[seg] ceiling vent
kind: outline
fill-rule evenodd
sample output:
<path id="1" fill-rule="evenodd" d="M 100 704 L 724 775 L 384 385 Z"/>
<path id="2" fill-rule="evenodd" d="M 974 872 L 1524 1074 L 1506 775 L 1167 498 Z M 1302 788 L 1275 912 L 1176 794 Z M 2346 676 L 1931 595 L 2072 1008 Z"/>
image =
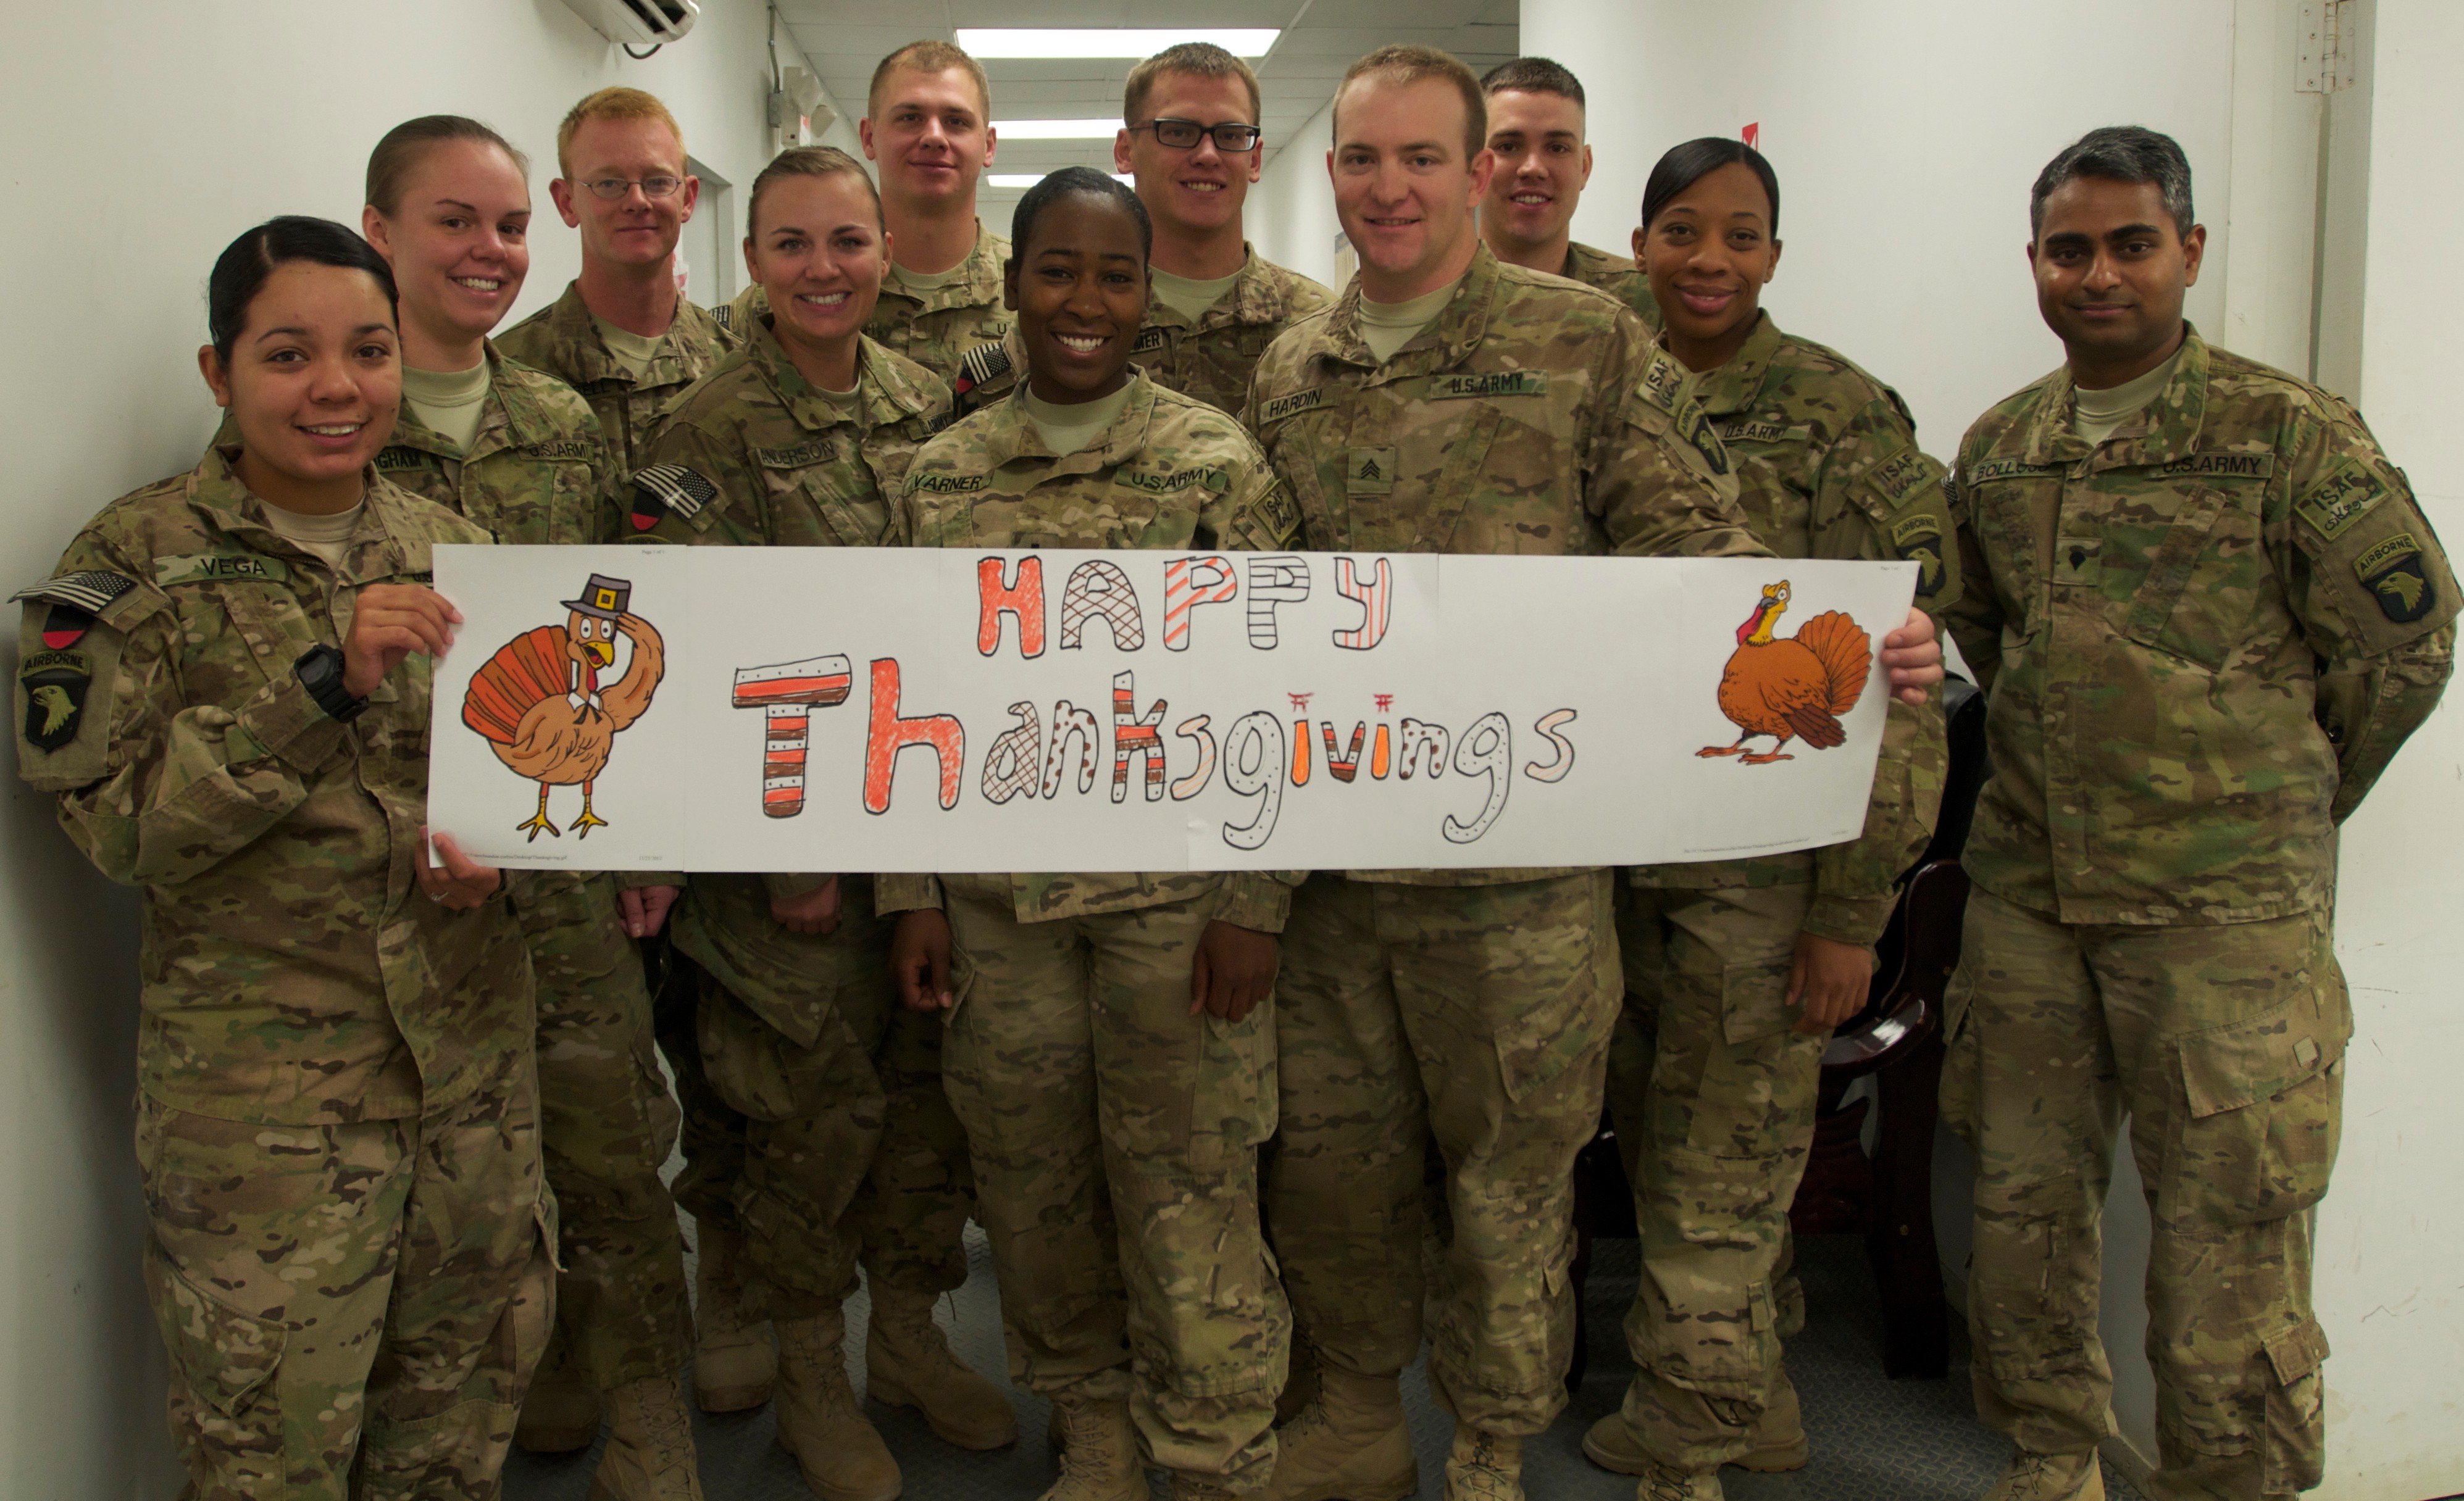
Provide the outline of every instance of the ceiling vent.
<path id="1" fill-rule="evenodd" d="M 612 41 L 632 46 L 657 46 L 677 40 L 692 29 L 701 14 L 695 0 L 563 0 L 566 5 Z"/>

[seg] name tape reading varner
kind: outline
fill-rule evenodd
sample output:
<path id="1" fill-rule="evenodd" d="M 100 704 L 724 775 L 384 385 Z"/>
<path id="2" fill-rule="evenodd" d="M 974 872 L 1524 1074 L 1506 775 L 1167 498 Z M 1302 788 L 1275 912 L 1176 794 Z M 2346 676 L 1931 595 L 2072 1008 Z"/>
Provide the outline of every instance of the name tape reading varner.
<path id="1" fill-rule="evenodd" d="M 1860 831 L 1886 707 L 1879 641 L 1904 618 L 1915 576 L 1908 563 L 1233 553 L 439 546 L 436 583 L 466 618 L 436 673 L 430 820 L 488 863 L 583 870 L 1013 871 L 1572 866 L 1729 858 L 1839 842 Z"/>

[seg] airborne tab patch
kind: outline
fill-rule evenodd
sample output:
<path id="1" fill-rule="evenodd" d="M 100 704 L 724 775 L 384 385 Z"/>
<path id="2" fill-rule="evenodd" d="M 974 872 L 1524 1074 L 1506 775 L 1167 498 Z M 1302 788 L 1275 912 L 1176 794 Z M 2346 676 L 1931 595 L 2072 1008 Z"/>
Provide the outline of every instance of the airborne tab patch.
<path id="1" fill-rule="evenodd" d="M 1944 542 L 1940 522 L 1929 511 L 1903 517 L 1890 525 L 1890 538 L 1895 551 L 1902 559 L 1916 562 L 1921 566 L 1915 592 L 1920 597 L 1933 596 L 1941 589 L 1945 572 L 1943 552 Z"/>
<path id="2" fill-rule="evenodd" d="M 2356 574 L 2389 620 L 2400 623 L 2414 621 L 2429 614 L 2437 602 L 2435 587 L 2423 568 L 2423 548 L 2410 533 L 2401 533 L 2365 549 L 2353 562 Z"/>
<path id="3" fill-rule="evenodd" d="M 244 552 L 223 551 L 156 558 L 154 565 L 156 586 L 165 588 L 194 583 L 226 581 L 275 583 L 288 581 L 292 570 L 283 560 Z"/>
<path id="4" fill-rule="evenodd" d="M 1519 396 L 1543 396 L 1547 394 L 1549 382 L 1548 373 L 1541 371 L 1506 371 L 1477 374 L 1461 373 L 1437 376 L 1431 379 L 1430 395 L 1432 399 L 1470 399 Z"/>
<path id="5" fill-rule="evenodd" d="M 2338 464 L 2307 493 L 2295 503 L 2295 511 L 2325 539 L 2332 541 L 2380 504 L 2388 493 L 2387 487 L 2376 476 L 2356 465 Z"/>
<path id="6" fill-rule="evenodd" d="M 1324 405 L 1331 399 L 1328 387 L 1318 385 L 1264 402 L 1260 408 L 1260 423 L 1272 423 Z"/>

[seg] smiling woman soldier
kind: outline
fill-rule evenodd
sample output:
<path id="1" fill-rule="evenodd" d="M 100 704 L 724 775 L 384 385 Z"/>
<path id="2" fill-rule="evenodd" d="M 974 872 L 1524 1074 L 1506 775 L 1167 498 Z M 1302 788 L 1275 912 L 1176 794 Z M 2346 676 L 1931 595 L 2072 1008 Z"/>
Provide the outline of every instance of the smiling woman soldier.
<path id="1" fill-rule="evenodd" d="M 494 1497 L 517 1393 L 547 1335 L 553 1209 L 542 1187 L 530 971 L 495 870 L 473 865 L 440 833 L 434 868 L 424 837 L 432 665 L 461 617 L 429 587 L 431 543 L 486 541 L 481 529 L 383 480 L 370 466 L 394 425 L 400 384 L 392 282 L 385 263 L 350 229 L 319 219 L 276 218 L 233 241 L 212 270 L 203 374 L 232 427 L 192 470 L 113 502 L 79 532 L 52 579 L 25 592 L 19 770 L 98 869 L 143 895 L 136 1148 L 151 1218 L 143 1272 L 169 1360 L 168 1417 L 194 1497 Z"/>
<path id="2" fill-rule="evenodd" d="M 1288 1315 L 1258 1229 L 1255 1153 L 1274 1125 L 1272 980 L 1288 887 L 1265 874 L 1182 873 L 881 877 L 881 908 L 900 912 L 891 967 L 910 1008 L 949 1011 L 946 1070 L 951 1099 L 972 1141 L 979 1200 L 1023 1381 L 1052 1399 L 1066 1444 L 1063 1475 L 1046 1501 L 1145 1501 L 1141 1459 L 1172 1473 L 1172 1496 L 1187 1501 L 1254 1491 L 1272 1468 L 1274 1395 L 1283 1379 Z M 963 548 L 1281 548 L 1290 544 L 1298 517 L 1256 445 L 1227 414 L 1161 387 L 1130 364 L 1149 297 L 1150 221 L 1137 197 L 1109 176 L 1076 166 L 1045 177 L 1018 205 L 1005 287 L 1027 360 L 1027 383 L 940 434 L 916 458 L 891 525 L 895 543 Z"/>
<path id="3" fill-rule="evenodd" d="M 518 1443 L 548 1451 L 585 1448 L 598 1434 L 603 1396 L 614 1409 L 613 1436 L 595 1478 L 616 1501 L 698 1501 L 693 1447 L 676 1373 L 686 1360 L 681 1235 L 669 1190 L 657 1174 L 676 1136 L 678 1115 L 655 1058 L 648 988 L 631 934 L 656 930 L 673 888 L 625 891 L 614 875 L 534 872 L 516 881 L 513 903 L 529 941 L 539 987 L 540 1084 L 548 1174 L 566 1220 L 557 1342 L 525 1406 Z M 517 299 L 529 266 L 527 161 L 489 126 L 456 116 L 429 116 L 405 122 L 382 139 L 368 161 L 363 228 L 402 287 L 403 404 L 397 428 L 376 464 L 391 480 L 471 519 L 505 544 L 599 543 L 616 540 L 615 458 L 586 402 L 560 381 L 502 357 L 487 338 Z"/>

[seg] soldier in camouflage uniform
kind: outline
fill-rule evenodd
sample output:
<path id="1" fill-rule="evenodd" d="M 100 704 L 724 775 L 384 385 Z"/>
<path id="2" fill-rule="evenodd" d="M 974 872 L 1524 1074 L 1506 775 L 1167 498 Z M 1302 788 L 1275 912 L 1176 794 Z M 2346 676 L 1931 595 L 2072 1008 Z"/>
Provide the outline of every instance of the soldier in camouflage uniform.
<path id="1" fill-rule="evenodd" d="M 1489 115 L 1487 144 L 1496 163 L 1481 217 L 1482 234 L 1500 261 L 1555 273 L 1603 291 L 1634 311 L 1651 329 L 1660 326 L 1660 311 L 1636 262 L 1571 240 L 1570 224 L 1592 169 L 1593 152 L 1585 138 L 1586 103 L 1582 84 L 1568 69 L 1547 57 L 1519 57 L 1494 67 L 1481 78 Z"/>
<path id="2" fill-rule="evenodd" d="M 1322 1393 L 1286 1429 L 1273 1495 L 1292 1501 L 1398 1501 L 1419 1489 L 1396 1383 L 1421 1342 L 1421 1162 L 1432 1134 L 1445 1156 L 1452 1231 L 1432 1337 L 1431 1375 L 1458 1422 L 1447 1495 L 1520 1497 L 1520 1443 L 1561 1409 L 1571 1343 L 1572 1160 L 1599 1120 L 1602 1065 L 1619 994 L 1609 877 L 1600 869 L 1323 873 L 1298 892 L 1287 935 L 1279 1029 L 1283 1127 L 1266 1191 L 1285 1282 L 1321 1363 Z M 1331 309 L 1296 323 L 1260 361 L 1243 418 L 1295 494 L 1308 548 L 1478 553 L 1758 555 L 1718 440 L 1683 390 L 1685 376 L 1609 297 L 1498 260 L 1476 237 L 1465 205 L 1485 139 L 1477 85 L 1455 59 L 1423 49 L 1388 48 L 1357 62 L 1336 97 L 1337 207 L 1363 255 L 1363 272 Z M 1366 232 L 1363 193 L 1346 176 L 1375 177 L 1391 148 L 1460 141 L 1451 175 L 1428 189 L 1429 239 L 1414 262 Z M 1453 288 L 1428 324 L 1380 358 L 1364 334 L 1363 302 L 1372 281 Z"/>
<path id="3" fill-rule="evenodd" d="M 1720 1465 L 1792 1470 L 1807 1460 L 1795 1392 L 1780 1366 L 1780 1341 L 1801 1328 L 1803 1300 L 1790 1266 L 1788 1213 L 1812 1146 L 1821 1055 L 1831 1028 L 1862 1007 L 1897 882 L 1932 836 L 1947 756 L 1938 701 L 1891 704 L 1861 838 L 1828 848 L 1749 859 L 1645 866 L 1627 871 L 1617 924 L 1627 999 L 1609 1055 L 1608 1099 L 1637 1202 L 1644 1268 L 1626 1331 L 1639 1368 L 1621 1413 L 1601 1418 L 1586 1436 L 1585 1451 L 1603 1467 L 1646 1477 L 1645 1495 L 1717 1497 Z M 1697 373 L 1693 392 L 1739 467 L 1745 510 L 1758 537 L 1781 557 L 1919 561 L 1916 603 L 1931 613 L 1947 609 L 1960 591 L 1937 465 L 1917 447 L 1912 423 L 1896 394 L 1833 350 L 1780 332 L 1757 301 L 1778 260 L 1776 194 L 1760 155 L 1739 141 L 1717 138 L 1674 148 L 1653 175 L 1643 209 L 1646 262 L 1665 305 L 1661 346 Z"/>
<path id="4" fill-rule="evenodd" d="M 1144 1501 L 1140 1458 L 1171 1472 L 1177 1499 L 1251 1493 L 1268 1477 L 1288 1315 L 1258 1229 L 1255 1151 L 1274 1130 L 1273 939 L 1288 905 L 1288 883 L 1265 874 L 1181 873 L 880 877 L 880 905 L 902 916 L 892 965 L 910 1005 L 949 1009 L 948 1086 L 974 1145 L 982 1217 L 992 1240 L 1015 1379 L 1053 1400 L 1066 1450 L 1063 1475 L 1045 1501 Z M 1020 203 L 1009 287 L 1032 382 L 935 437 L 911 468 L 891 532 L 896 544 L 966 548 L 1285 548 L 1297 518 L 1256 446 L 1226 414 L 1168 390 L 1128 366 L 1147 294 L 1145 209 L 1125 187 L 1089 168 L 1048 176 Z M 1101 339 L 1089 357 L 1062 340 Z"/>
<path id="5" fill-rule="evenodd" d="M 51 580 L 28 590 L 20 657 L 18 770 L 98 869 L 143 893 L 136 1146 L 150 1210 L 144 1278 L 169 1360 L 168 1418 L 198 1501 L 493 1496 L 521 1392 L 553 1316 L 554 1201 L 541 1183 L 530 970 L 496 875 L 450 853 L 440 872 L 424 856 L 431 668 L 453 616 L 429 589 L 431 543 L 486 541 L 481 530 L 383 481 L 366 467 L 390 422 L 400 383 L 385 265 L 341 225 L 289 218 L 252 230 L 225 253 L 212 280 L 213 382 L 247 443 L 210 448 L 194 470 L 123 496 L 81 529 Z M 346 437 L 340 447 L 306 437 L 301 421 Z"/>
<path id="6" fill-rule="evenodd" d="M 2102 1496 L 2095 1447 L 2108 1431 L 2109 1368 L 2098 1338 L 2100 1215 L 2123 1116 L 2153 1219 L 2146 1289 L 2161 1457 L 2151 1498 L 2285 1498 L 2321 1481 L 2326 1338 L 2311 1308 L 2312 1218 L 2336 1155 L 2350 1008 L 2330 942 L 2338 830 L 2435 704 L 2451 671 L 2457 583 L 2407 485 L 2348 403 L 2312 385 L 2206 343 L 2180 316 L 2206 238 L 2192 219 L 2189 166 L 2171 139 L 2130 126 L 2094 131 L 2047 165 L 2032 196 L 2039 304 L 2069 362 L 1984 415 L 1962 441 L 1949 488 L 1968 586 L 1949 621 L 1990 697 L 1991 766 L 1964 859 L 1976 888 L 1949 1001 L 1944 1115 L 1979 1153 L 1969 1307 L 1977 1408 L 2018 1447 L 1993 1501 Z"/>
<path id="7" fill-rule="evenodd" d="M 938 1021 L 894 1006 L 887 966 L 888 923 L 878 919 L 869 877 L 787 874 L 696 874 L 675 916 L 674 943 L 705 970 L 700 1039 L 711 1079 L 726 1101 L 751 1118 L 747 1158 L 729 1188 L 745 1227 L 754 1291 L 779 1321 L 785 1380 L 779 1422 L 818 1492 L 834 1497 L 896 1492 L 898 1469 L 855 1404 L 844 1375 L 842 1303 L 853 1290 L 860 1251 L 872 1306 L 866 1358 L 869 1395 L 892 1405 L 918 1405 L 945 1440 L 977 1450 L 1014 1443 L 1017 1422 L 1004 1395 L 956 1359 L 932 1317 L 935 1299 L 966 1280 L 963 1229 L 972 1208 L 973 1167 L 942 1083 Z M 786 311 L 760 314 L 740 347 L 679 402 L 652 446 L 653 465 L 638 477 L 631 526 L 644 542 L 710 546 L 878 546 L 890 525 L 891 504 L 920 445 L 948 420 L 951 395 L 937 377 L 860 333 L 884 272 L 879 207 L 860 163 L 832 148 L 782 152 L 755 181 L 749 238 L 758 273 Z"/>
<path id="8" fill-rule="evenodd" d="M 556 302 L 501 335 L 495 344 L 507 357 L 564 381 L 589 403 L 626 476 L 646 465 L 652 426 L 684 388 L 706 374 L 737 341 L 677 289 L 675 255 L 683 226 L 697 208 L 698 181 L 691 173 L 679 124 L 655 96 L 613 86 L 588 95 L 571 109 L 559 128 L 559 176 L 549 190 L 564 222 L 582 230 L 583 272 Z M 765 1325 L 742 1306 L 738 1228 L 726 1195 L 743 1154 L 744 1120 L 715 1096 L 703 1077 L 693 1012 L 700 984 L 657 933 L 656 903 L 683 882 L 680 875 L 633 877 L 649 884 L 627 902 L 653 905 L 627 922 L 644 946 L 653 991 L 653 1033 L 675 1078 L 685 1166 L 673 1186 L 676 1203 L 694 1217 L 696 1245 L 693 1381 L 697 1402 L 708 1411 L 740 1410 L 768 1401 L 776 1361 Z M 561 1425 L 565 1444 L 587 1444 L 597 1399 L 585 1384 L 571 1383 L 562 1400 L 574 1415 L 559 1425 L 543 1386 L 526 1413 L 524 1444 L 532 1447 Z M 600 181 L 620 187 L 612 199 L 591 185 Z M 657 328 L 656 338 L 634 334 L 637 327 Z"/>
<path id="9" fill-rule="evenodd" d="M 1333 294 L 1312 280 L 1259 257 L 1242 234 L 1245 195 L 1263 163 L 1259 83 L 1247 64 L 1214 43 L 1180 43 L 1137 64 L 1126 81 L 1122 130 L 1114 144 L 1115 169 L 1129 175 L 1155 228 L 1148 306 L 1132 359 L 1161 384 L 1231 414 L 1240 411 L 1257 358 L 1290 322 L 1328 304 Z"/>
<path id="10" fill-rule="evenodd" d="M 523 872 L 511 893 L 538 973 L 539 1084 L 546 1168 L 563 1216 L 560 1336 L 524 1416 L 524 1447 L 554 1450 L 586 1447 L 599 1431 L 601 1393 L 612 1400 L 618 1426 L 598 1475 L 617 1496 L 699 1496 L 677 1374 L 688 1354 L 681 1230 L 660 1169 L 676 1141 L 678 1113 L 657 1063 L 649 999 L 639 953 L 622 919 L 614 874 Z M 480 205 L 494 192 L 527 208 L 527 193 L 508 145 L 474 122 L 438 116 L 396 128 L 372 155 L 368 183 L 371 229 L 401 281 L 407 363 L 450 371 L 475 353 L 486 367 L 486 393 L 467 444 L 429 426 L 407 391 L 392 436 L 375 465 L 391 481 L 474 522 L 501 544 L 595 544 L 616 539 L 617 459 L 591 408 L 561 381 L 507 359 L 456 314 L 452 275 L 494 270 L 507 306 L 517 293 L 526 258 L 473 263 L 467 247 L 392 206 L 445 196 Z M 467 351 L 448 349 L 436 332 L 451 327 L 469 339 Z"/>

